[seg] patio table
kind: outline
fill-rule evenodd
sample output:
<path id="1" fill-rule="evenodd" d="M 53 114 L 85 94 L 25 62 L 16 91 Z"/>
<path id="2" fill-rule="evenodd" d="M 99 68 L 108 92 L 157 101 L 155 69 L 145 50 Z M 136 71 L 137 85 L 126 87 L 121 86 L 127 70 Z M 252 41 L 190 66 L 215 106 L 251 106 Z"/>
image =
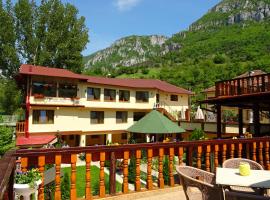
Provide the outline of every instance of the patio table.
<path id="1" fill-rule="evenodd" d="M 239 173 L 239 169 L 225 168 L 217 168 L 216 173 L 216 184 L 218 184 L 224 186 L 236 186 L 249 187 L 258 188 L 269 189 L 270 187 L 270 171 L 266 170 L 251 170 L 251 172 L 249 176 L 241 176 Z"/>

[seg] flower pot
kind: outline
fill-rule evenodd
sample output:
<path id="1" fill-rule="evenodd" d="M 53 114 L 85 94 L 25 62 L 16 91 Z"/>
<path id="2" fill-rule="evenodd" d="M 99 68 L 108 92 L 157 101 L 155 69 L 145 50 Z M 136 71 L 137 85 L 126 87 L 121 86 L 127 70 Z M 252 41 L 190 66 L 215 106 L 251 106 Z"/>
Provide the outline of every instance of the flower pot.
<path id="1" fill-rule="evenodd" d="M 14 186 L 14 190 L 16 194 L 16 195 L 23 196 L 24 200 L 30 200 L 30 195 L 37 192 L 39 185 L 43 182 L 40 180 L 38 181 L 37 181 L 35 186 L 33 187 L 35 188 L 31 188 L 29 184 L 16 184 L 15 182 Z"/>

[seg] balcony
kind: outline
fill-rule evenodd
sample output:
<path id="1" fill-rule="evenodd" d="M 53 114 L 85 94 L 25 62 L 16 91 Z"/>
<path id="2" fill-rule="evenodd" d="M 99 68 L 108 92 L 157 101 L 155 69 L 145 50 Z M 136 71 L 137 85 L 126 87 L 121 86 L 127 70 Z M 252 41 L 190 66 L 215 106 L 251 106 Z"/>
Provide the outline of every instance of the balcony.
<path id="1" fill-rule="evenodd" d="M 34 167 L 38 168 L 42 175 L 42 183 L 39 188 L 38 199 L 44 200 L 44 173 L 46 164 L 53 164 L 55 167 L 55 189 L 54 196 L 56 200 L 61 199 L 61 165 L 66 164 L 70 164 L 70 200 L 82 198 L 76 195 L 78 188 L 84 185 L 84 199 L 93 199 L 91 189 L 91 182 L 96 181 L 91 176 L 91 166 L 98 165 L 99 169 L 98 192 L 98 197 L 102 198 L 122 194 L 118 197 L 122 199 L 126 195 L 135 194 L 141 191 L 148 191 L 155 190 L 164 194 L 166 193 L 175 195 L 174 190 L 169 191 L 166 188 L 178 186 L 179 182 L 175 173 L 175 165 L 187 165 L 192 166 L 209 171 L 215 172 L 216 167 L 220 166 L 226 159 L 231 158 L 238 157 L 251 159 L 260 163 L 266 170 L 270 170 L 269 155 L 269 151 L 270 137 L 262 137 L 264 138 L 242 139 L 226 139 L 189 142 L 190 141 L 171 143 L 155 143 L 114 146 L 102 146 L 82 147 L 51 149 L 23 149 L 12 152 L 7 152 L 5 156 L 0 160 L 0 199 L 13 199 L 13 178 L 16 158 L 20 157 L 21 167 L 22 171 L 26 171 L 30 167 Z M 128 164 L 132 156 L 135 160 L 136 175 L 133 192 L 130 188 L 128 181 Z M 84 164 L 85 170 L 85 182 L 76 183 L 76 179 L 80 178 L 77 163 L 78 160 L 77 155 L 85 152 L 85 160 Z M 122 192 L 116 193 L 116 159 L 122 159 Z M 109 190 L 106 190 L 105 172 L 106 170 L 105 161 L 110 161 L 110 166 L 107 170 L 109 173 Z M 143 169 L 143 163 L 146 170 L 146 175 L 145 186 L 141 181 L 142 177 L 141 172 Z M 166 186 L 164 168 L 168 168 L 168 181 Z M 168 166 L 163 166 L 163 160 L 165 156 L 168 158 Z M 155 171 L 158 178 L 152 178 Z M 157 164 L 157 168 L 154 168 L 155 163 Z M 177 157 L 177 162 L 174 161 Z"/>
<path id="2" fill-rule="evenodd" d="M 58 106 L 75 107 L 84 107 L 84 105 L 82 105 L 80 98 L 72 98 L 54 97 L 46 97 L 42 95 L 37 96 L 37 95 L 30 97 L 30 101 L 31 105 L 46 106 Z"/>
<path id="3" fill-rule="evenodd" d="M 254 94 L 265 93 L 270 92 L 270 72 L 269 74 L 265 74 L 240 78 L 233 79 L 229 80 L 216 82 L 215 87 L 216 88 L 215 92 L 215 96 L 216 98 L 220 97 L 224 97 L 237 96 Z"/>

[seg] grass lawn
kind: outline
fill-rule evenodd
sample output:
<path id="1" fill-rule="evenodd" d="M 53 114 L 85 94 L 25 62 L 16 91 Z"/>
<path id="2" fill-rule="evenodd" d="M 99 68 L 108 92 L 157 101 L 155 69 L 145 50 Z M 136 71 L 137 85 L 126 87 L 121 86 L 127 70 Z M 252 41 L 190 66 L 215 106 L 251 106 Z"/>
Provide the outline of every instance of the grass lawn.
<path id="1" fill-rule="evenodd" d="M 85 194 L 85 166 L 77 166 L 76 171 L 76 181 L 77 197 L 83 197 Z M 99 168 L 95 166 L 91 166 L 91 178 L 92 194 L 94 195 L 98 195 L 99 193 Z M 107 174 L 105 174 L 105 183 L 106 193 L 109 193 L 109 175 Z M 121 184 L 118 182 L 116 182 L 116 191 L 119 192 L 122 190 L 122 184 Z M 63 168 L 64 173 L 68 173 L 70 178 L 71 170 L 71 168 L 69 167 L 65 168 Z"/>

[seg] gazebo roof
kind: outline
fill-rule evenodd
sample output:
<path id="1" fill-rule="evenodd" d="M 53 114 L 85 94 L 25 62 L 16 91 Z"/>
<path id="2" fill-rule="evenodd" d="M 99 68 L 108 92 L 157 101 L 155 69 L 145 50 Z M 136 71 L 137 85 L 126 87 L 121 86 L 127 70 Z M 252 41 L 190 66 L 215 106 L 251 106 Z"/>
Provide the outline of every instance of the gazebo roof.
<path id="1" fill-rule="evenodd" d="M 127 129 L 127 131 L 135 133 L 155 134 L 161 134 L 182 133 L 186 131 L 175 123 L 170 120 L 162 114 L 159 112 L 155 110 L 153 110 L 133 125 Z"/>

